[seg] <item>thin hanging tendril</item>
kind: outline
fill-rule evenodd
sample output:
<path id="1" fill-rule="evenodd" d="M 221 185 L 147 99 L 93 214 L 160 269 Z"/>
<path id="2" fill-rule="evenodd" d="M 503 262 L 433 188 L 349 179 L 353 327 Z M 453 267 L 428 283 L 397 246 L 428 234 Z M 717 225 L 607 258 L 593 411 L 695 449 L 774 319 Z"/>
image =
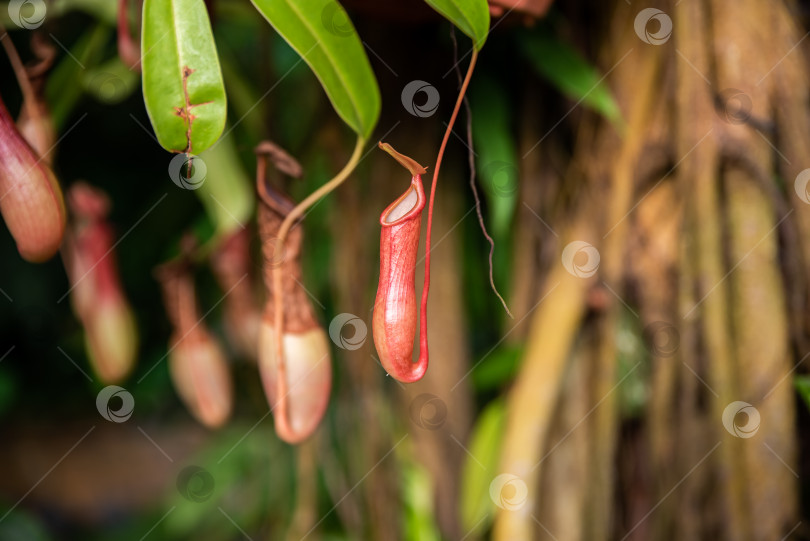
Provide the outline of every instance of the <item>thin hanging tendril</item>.
<path id="1" fill-rule="evenodd" d="M 481 229 L 490 246 L 489 257 L 489 278 L 492 289 L 501 302 L 506 312 L 510 318 L 515 319 L 505 301 L 499 292 L 494 282 L 493 264 L 493 260 L 495 245 L 493 238 L 488 234 L 482 213 L 480 200 L 476 185 L 476 171 L 474 157 L 472 130 L 472 122 L 471 109 L 466 94 L 463 99 L 466 112 L 467 141 L 468 149 L 468 157 L 470 172 L 470 185 L 474 196 L 476 212 Z M 462 85 L 462 75 L 457 63 L 458 53 L 458 46 L 455 34 L 454 27 L 451 26 L 451 31 L 450 33 L 454 48 L 454 60 L 456 60 L 454 68 L 459 84 Z"/>

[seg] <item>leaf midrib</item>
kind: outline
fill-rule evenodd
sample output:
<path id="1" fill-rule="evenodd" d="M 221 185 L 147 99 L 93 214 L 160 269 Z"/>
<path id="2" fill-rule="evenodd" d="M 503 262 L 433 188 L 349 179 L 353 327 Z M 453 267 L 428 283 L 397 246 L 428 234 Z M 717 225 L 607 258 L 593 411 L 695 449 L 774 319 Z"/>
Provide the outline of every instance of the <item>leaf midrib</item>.
<path id="1" fill-rule="evenodd" d="M 181 108 L 187 106 L 183 83 L 183 68 L 182 53 L 180 36 L 178 30 L 176 9 L 177 3 L 175 0 L 169 0 L 171 7 L 171 24 L 174 36 L 175 44 L 175 49 L 177 53 L 178 69 L 180 78 L 181 98 L 182 103 Z M 191 148 L 191 134 L 190 111 L 186 111 L 187 118 L 183 121 L 186 126 L 186 150 Z"/>

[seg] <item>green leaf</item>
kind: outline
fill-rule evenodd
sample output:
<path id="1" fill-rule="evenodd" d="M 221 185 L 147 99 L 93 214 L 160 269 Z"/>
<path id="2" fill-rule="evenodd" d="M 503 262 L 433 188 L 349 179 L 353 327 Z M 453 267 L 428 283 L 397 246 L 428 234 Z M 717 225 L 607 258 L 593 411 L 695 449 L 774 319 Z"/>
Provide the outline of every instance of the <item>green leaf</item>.
<path id="1" fill-rule="evenodd" d="M 523 344 L 516 345 L 504 345 L 500 346 L 490 353 L 486 357 L 473 371 L 471 375 L 474 387 L 477 392 L 484 392 L 494 390 L 510 382 L 516 377 L 525 348 Z"/>
<path id="2" fill-rule="evenodd" d="M 498 474 L 500 455 L 500 446 L 502 438 L 506 413 L 505 403 L 503 399 L 497 399 L 489 404 L 478 418 L 470 439 L 468 457 L 463 466 L 461 484 L 461 517 L 463 530 L 473 537 L 482 533 L 491 524 L 494 514 L 494 504 L 489 495 L 490 484 Z"/>
<path id="3" fill-rule="evenodd" d="M 254 188 L 238 157 L 232 133 L 228 133 L 200 156 L 206 166 L 206 177 L 200 188 L 195 191 L 215 225 L 217 235 L 226 235 L 238 229 L 243 228 L 250 218 L 254 207 Z"/>
<path id="4" fill-rule="evenodd" d="M 422 466 L 415 462 L 405 462 L 402 466 L 401 474 L 403 507 L 402 514 L 404 530 L 403 538 L 407 540 L 422 541 L 439 541 L 441 537 L 434 515 L 434 496 L 435 492 L 429 472 Z"/>
<path id="5" fill-rule="evenodd" d="M 226 118 L 226 97 L 217 53 L 204 0 L 145 0 L 143 10 L 142 57 L 144 98 L 150 119 L 160 144 L 169 151 L 200 153 L 212 145 L 223 131 Z"/>
<path id="6" fill-rule="evenodd" d="M 334 0 L 251 0 L 257 9 L 312 69 L 319 80 L 337 113 L 360 137 L 367 139 L 373 130 L 379 117 L 381 100 L 377 82 L 358 35 L 341 5 Z"/>
<path id="7" fill-rule="evenodd" d="M 799 393 L 808 409 L 810 409 L 810 376 L 804 375 L 795 377 L 794 384 Z"/>
<path id="8" fill-rule="evenodd" d="M 429 5 L 452 23 L 473 40 L 476 50 L 480 50 L 484 45 L 489 31 L 490 17 L 488 4 L 486 0 L 425 0 Z"/>
<path id="9" fill-rule="evenodd" d="M 622 123 L 621 114 L 617 104 L 599 71 L 585 60 L 571 45 L 562 41 L 547 28 L 547 26 L 531 32 L 521 32 L 518 38 L 520 50 L 539 74 L 560 90 L 564 95 L 583 104 L 601 114 L 619 128 Z"/>

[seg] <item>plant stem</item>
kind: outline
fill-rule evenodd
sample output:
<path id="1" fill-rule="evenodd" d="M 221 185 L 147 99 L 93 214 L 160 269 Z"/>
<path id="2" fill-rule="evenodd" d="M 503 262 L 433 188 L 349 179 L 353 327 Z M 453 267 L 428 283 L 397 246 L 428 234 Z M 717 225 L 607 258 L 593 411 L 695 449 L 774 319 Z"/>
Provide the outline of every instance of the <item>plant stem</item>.
<path id="1" fill-rule="evenodd" d="M 424 280 L 420 313 L 420 360 L 428 357 L 427 324 L 427 306 L 430 282 L 431 236 L 434 200 L 435 196 L 437 181 L 445 149 L 470 81 L 478 56 L 478 50 L 473 48 L 470 62 L 449 122 L 441 143 L 433 176 L 428 207 L 428 214 L 426 234 L 425 263 Z"/>
<path id="2" fill-rule="evenodd" d="M 354 170 L 359 162 L 365 142 L 363 136 L 358 136 L 355 148 L 348 162 L 336 176 L 313 192 L 297 205 L 286 215 L 279 229 L 274 256 L 275 264 L 272 275 L 273 283 L 273 289 L 276 293 L 273 304 L 274 316 L 276 357 L 278 365 L 277 380 L 277 402 L 275 406 L 279 408 L 276 418 L 277 422 L 288 424 L 286 399 L 287 393 L 286 370 L 284 357 L 283 338 L 284 317 L 282 293 L 282 265 L 284 245 L 288 234 L 296 220 L 313 204 L 340 186 Z"/>

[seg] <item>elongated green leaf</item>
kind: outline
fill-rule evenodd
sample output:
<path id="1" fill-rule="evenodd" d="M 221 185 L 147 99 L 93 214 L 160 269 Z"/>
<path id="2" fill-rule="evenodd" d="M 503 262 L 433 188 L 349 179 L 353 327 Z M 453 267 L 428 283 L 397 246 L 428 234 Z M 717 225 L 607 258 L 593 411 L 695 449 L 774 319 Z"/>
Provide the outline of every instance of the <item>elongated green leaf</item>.
<path id="1" fill-rule="evenodd" d="M 483 46 L 489 31 L 490 17 L 488 4 L 486 0 L 425 0 L 429 5 L 452 23 L 473 40 L 475 48 L 479 51 Z"/>
<path id="2" fill-rule="evenodd" d="M 541 28 L 531 32 L 523 32 L 518 36 L 520 49 L 538 73 L 549 81 L 568 97 L 578 101 L 605 116 L 608 120 L 617 125 L 622 125 L 621 113 L 610 90 L 604 82 L 603 77 L 597 69 L 581 57 L 579 53 L 568 44 L 560 40 L 547 28 Z"/>
<path id="3" fill-rule="evenodd" d="M 199 157 L 205 162 L 206 176 L 199 189 L 195 190 L 207 212 L 215 224 L 217 234 L 223 236 L 243 227 L 248 221 L 255 205 L 254 188 L 250 179 L 240 163 L 232 133 L 228 133 Z"/>
<path id="4" fill-rule="evenodd" d="M 431 483 L 432 479 L 427 470 L 422 466 L 414 461 L 403 463 L 401 473 L 403 512 L 404 539 L 424 541 L 439 541 L 441 537 L 433 512 L 435 488 Z"/>
<path id="5" fill-rule="evenodd" d="M 351 22 L 342 7 L 334 0 L 251 0 L 257 9 L 313 70 L 338 114 L 360 137 L 368 138 L 373 130 L 379 117 L 381 99 L 376 80 L 360 40 Z"/>
<path id="6" fill-rule="evenodd" d="M 469 457 L 463 464 L 461 484 L 461 517 L 463 529 L 473 538 L 481 534 L 491 523 L 494 515 L 495 505 L 489 496 L 490 485 L 498 473 L 500 450 L 506 412 L 504 400 L 499 398 L 489 404 L 480 415 L 473 430 L 469 445 Z"/>
<path id="7" fill-rule="evenodd" d="M 142 57 L 144 98 L 149 116 L 160 144 L 169 151 L 200 153 L 212 145 L 223 131 L 226 118 L 226 97 L 218 57 L 204 0 L 145 0 L 143 10 Z"/>

